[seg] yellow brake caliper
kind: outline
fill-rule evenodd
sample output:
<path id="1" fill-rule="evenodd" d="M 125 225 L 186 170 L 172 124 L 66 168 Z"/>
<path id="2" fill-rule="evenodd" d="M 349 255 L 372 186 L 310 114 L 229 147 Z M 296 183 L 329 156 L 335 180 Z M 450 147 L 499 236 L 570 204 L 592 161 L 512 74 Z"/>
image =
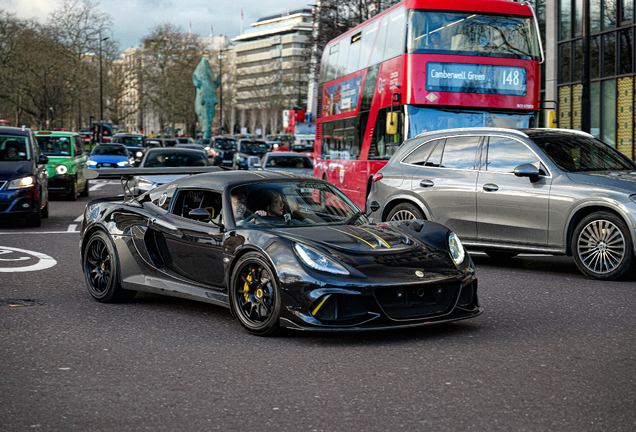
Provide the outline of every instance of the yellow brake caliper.
<path id="1" fill-rule="evenodd" d="M 252 282 L 253 278 L 252 275 L 253 269 L 248 275 L 246 278 L 247 281 L 244 285 L 244 292 L 245 290 L 244 297 L 245 301 L 248 301 L 249 297 L 249 286 L 248 282 Z"/>

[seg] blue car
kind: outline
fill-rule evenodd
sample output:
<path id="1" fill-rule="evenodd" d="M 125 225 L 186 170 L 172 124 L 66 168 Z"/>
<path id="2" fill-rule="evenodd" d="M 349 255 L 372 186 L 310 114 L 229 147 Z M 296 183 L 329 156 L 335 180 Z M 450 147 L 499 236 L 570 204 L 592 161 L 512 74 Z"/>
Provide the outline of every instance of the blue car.
<path id="1" fill-rule="evenodd" d="M 41 226 L 41 218 L 48 218 L 48 178 L 46 165 L 49 161 L 47 156 L 42 154 L 32 131 L 26 128 L 0 127 L 0 219 L 25 219 L 28 226 L 37 227 Z"/>
<path id="2" fill-rule="evenodd" d="M 88 168 L 126 168 L 133 165 L 134 159 L 125 145 L 119 144 L 100 144 L 93 149 L 88 160 Z"/>

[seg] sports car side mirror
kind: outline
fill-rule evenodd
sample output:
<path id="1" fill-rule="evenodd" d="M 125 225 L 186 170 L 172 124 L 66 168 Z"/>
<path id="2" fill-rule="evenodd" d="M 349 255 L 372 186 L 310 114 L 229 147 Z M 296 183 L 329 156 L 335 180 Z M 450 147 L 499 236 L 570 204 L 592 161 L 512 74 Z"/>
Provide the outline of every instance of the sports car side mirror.
<path id="1" fill-rule="evenodd" d="M 195 208 L 188 213 L 188 217 L 195 220 L 200 221 L 202 221 L 206 219 L 211 219 L 211 215 L 210 215 L 209 211 L 203 208 Z"/>
<path id="2" fill-rule="evenodd" d="M 376 201 L 374 201 L 370 203 L 369 207 L 371 211 L 371 213 L 375 212 L 380 209 L 380 204 Z"/>
<path id="3" fill-rule="evenodd" d="M 514 172 L 515 176 L 520 177 L 528 177 L 532 183 L 537 182 L 540 174 L 538 169 L 534 165 L 530 164 L 522 164 L 514 168 Z"/>

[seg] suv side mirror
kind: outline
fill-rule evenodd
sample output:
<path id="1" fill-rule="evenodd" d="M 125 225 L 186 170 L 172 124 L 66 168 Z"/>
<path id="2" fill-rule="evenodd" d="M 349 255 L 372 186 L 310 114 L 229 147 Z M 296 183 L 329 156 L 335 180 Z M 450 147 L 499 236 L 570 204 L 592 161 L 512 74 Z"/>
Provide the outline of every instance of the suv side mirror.
<path id="1" fill-rule="evenodd" d="M 49 158 L 45 155 L 40 155 L 38 159 L 37 164 L 47 164 L 49 162 Z"/>
<path id="2" fill-rule="evenodd" d="M 515 176 L 520 177 L 528 177 L 532 183 L 537 182 L 540 174 L 538 168 L 531 164 L 522 164 L 514 168 L 514 172 Z"/>

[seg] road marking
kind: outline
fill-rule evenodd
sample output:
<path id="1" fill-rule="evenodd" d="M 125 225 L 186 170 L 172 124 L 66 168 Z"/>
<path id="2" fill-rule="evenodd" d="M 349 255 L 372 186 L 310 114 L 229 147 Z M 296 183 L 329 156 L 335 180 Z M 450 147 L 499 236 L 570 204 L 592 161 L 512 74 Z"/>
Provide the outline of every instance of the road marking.
<path id="1" fill-rule="evenodd" d="M 102 187 L 106 185 L 110 185 L 119 184 L 119 182 L 118 181 L 104 180 L 94 180 L 93 179 L 92 184 L 89 188 L 89 191 L 93 192 L 98 190 L 102 188 Z"/>
<path id="2" fill-rule="evenodd" d="M 38 262 L 34 264 L 22 267 L 5 267 L 7 268 L 0 267 L 0 272 L 22 272 L 42 270 L 55 266 L 58 262 L 51 257 L 40 252 L 30 251 L 22 249 L 3 246 L 0 246 L 0 255 L 16 253 L 31 255 L 30 257 L 20 256 L 16 255 L 16 258 L 1 258 L 0 261 L 20 261 L 31 260 L 33 256 L 38 259 Z"/>
<path id="3" fill-rule="evenodd" d="M 79 216 L 73 221 L 76 222 L 80 222 L 83 218 L 83 214 Z"/>
<path id="4" fill-rule="evenodd" d="M 76 230 L 77 224 L 70 224 L 68 227 L 67 231 L 70 232 L 77 232 Z"/>
<path id="5" fill-rule="evenodd" d="M 34 234 L 38 235 L 47 234 L 67 234 L 72 233 L 77 235 L 78 231 L 70 231 L 66 230 L 68 231 L 39 231 L 17 232 L 0 232 L 0 235 L 17 235 Z"/>

